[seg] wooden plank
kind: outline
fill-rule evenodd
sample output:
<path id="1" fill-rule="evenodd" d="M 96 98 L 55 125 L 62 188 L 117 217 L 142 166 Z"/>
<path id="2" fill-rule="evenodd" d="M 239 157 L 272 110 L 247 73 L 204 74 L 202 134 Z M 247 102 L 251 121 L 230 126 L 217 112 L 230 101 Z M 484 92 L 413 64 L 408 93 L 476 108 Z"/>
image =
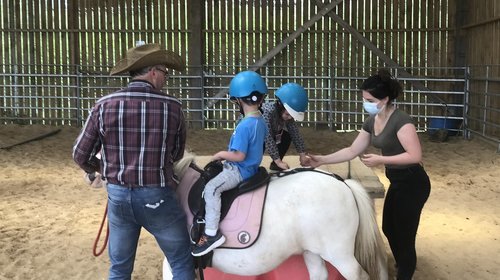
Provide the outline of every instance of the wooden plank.
<path id="1" fill-rule="evenodd" d="M 30 64 L 30 56 L 29 47 L 30 49 L 29 35 L 27 31 L 25 30 L 20 30 L 19 33 L 19 38 L 28 38 L 28 40 L 22 40 L 20 43 L 21 50 L 20 53 L 22 54 L 19 61 L 19 64 L 24 65 L 22 64 L 26 65 Z M 30 24 L 29 23 L 31 19 L 30 17 L 21 17 L 19 20 L 21 25 L 29 28 Z M 29 14 L 28 5 L 25 5 L 21 4 L 19 8 L 21 10 L 19 14 L 27 15 Z M 23 67 L 22 71 L 26 73 L 27 68 Z"/>
<path id="2" fill-rule="evenodd" d="M 277 46 L 270 51 L 263 57 L 249 68 L 249 70 L 254 71 L 259 69 L 268 62 L 276 55 L 282 51 L 286 47 L 316 22 L 338 5 L 340 3 L 344 1 L 340 0 L 336 0 L 326 5 L 320 9 L 319 13 L 314 16 L 300 27 Z M 227 89 L 222 89 L 213 97 L 221 97 L 227 93 Z M 207 107 L 212 107 L 218 101 L 214 100 L 209 100 L 212 101 L 207 103 Z"/>
<path id="3" fill-rule="evenodd" d="M 259 56 L 262 56 L 267 50 L 271 44 L 269 38 L 271 26 L 270 28 L 269 16 L 270 16 L 269 10 L 267 5 L 269 5 L 266 1 L 262 1 L 260 5 L 259 6 L 259 14 L 260 14 L 262 18 L 261 25 L 261 30 L 260 28 L 261 36 L 262 46 L 260 50 Z"/>
<path id="4" fill-rule="evenodd" d="M 139 7 L 138 2 L 138 0 L 132 0 L 128 3 L 130 3 L 130 9 L 131 7 L 130 13 L 133 15 L 128 17 L 129 21 L 128 22 L 128 30 L 134 30 L 134 32 L 131 32 L 128 39 L 129 40 L 127 49 L 132 46 L 135 46 L 136 41 L 141 40 L 146 40 L 146 38 L 141 38 L 140 34 L 136 36 L 136 33 L 139 28 L 136 23 L 139 23 L 140 17 L 139 19 L 139 14 L 137 11 Z"/>
<path id="5" fill-rule="evenodd" d="M 187 48 L 188 50 L 187 42 L 189 34 L 186 31 L 188 30 L 187 23 L 187 9 L 186 2 L 184 1 L 180 1 L 179 4 L 179 10 L 180 16 L 179 14 L 180 20 L 179 31 L 178 31 L 180 36 L 179 39 L 180 40 L 179 45 L 179 54 L 183 59 L 187 58 Z M 201 12 L 204 13 L 203 9 Z"/>
<path id="6" fill-rule="evenodd" d="M 220 51 L 220 64 L 223 65 L 229 65 L 228 62 L 228 47 L 227 43 L 228 37 L 228 32 L 223 32 L 224 30 L 228 30 L 227 20 L 228 16 L 227 11 L 227 1 L 220 1 L 220 13 L 218 17 L 222 19 L 220 22 L 219 34 L 220 38 L 219 53 Z"/>
<path id="7" fill-rule="evenodd" d="M 412 52 L 411 66 L 412 65 L 419 67 L 421 66 L 420 54 L 419 49 L 421 48 L 419 45 L 419 34 L 418 30 L 421 30 L 421 26 L 422 18 L 419 17 L 419 9 L 420 11 L 419 4 L 420 0 L 414 0 L 414 1 L 413 5 L 416 6 L 411 9 L 412 13 L 412 23 L 413 21 L 412 28 L 413 28 L 411 44 Z M 418 76 L 422 75 L 421 73 L 421 69 L 419 69 L 417 73 Z"/>
<path id="8" fill-rule="evenodd" d="M 60 62 L 54 64 L 61 64 L 62 59 L 61 54 L 62 54 L 61 49 L 62 42 L 61 37 L 61 32 L 63 29 L 60 22 L 64 21 L 62 17 L 61 16 L 60 2 L 56 0 L 52 1 L 53 5 L 52 9 L 52 13 L 53 17 L 51 29 L 53 30 L 53 40 L 51 41 L 57 42 L 61 42 L 59 43 L 55 43 L 53 46 L 54 60 L 51 61 Z M 57 73 L 61 73 L 58 71 L 54 72 Z"/>
<path id="9" fill-rule="evenodd" d="M 294 23 L 295 21 L 293 17 L 293 5 L 290 0 L 285 0 L 285 8 L 283 9 L 284 13 L 285 31 L 286 29 L 287 35 L 292 33 L 295 28 L 294 27 Z M 296 49 L 293 44 L 292 45 L 288 47 L 287 51 L 285 52 L 286 56 L 284 63 L 281 65 L 293 65 L 292 61 L 295 61 L 295 53 Z M 282 68 L 279 74 L 281 76 L 285 76 L 288 74 L 287 73 L 286 69 Z M 293 40 L 295 41 L 299 41 L 299 36 Z"/>
<path id="10" fill-rule="evenodd" d="M 243 48 L 241 43 L 242 37 L 241 30 L 239 30 L 240 24 L 239 25 L 240 15 L 241 9 L 239 3 L 238 5 L 239 0 L 234 0 L 232 3 L 233 12 L 234 18 L 234 23 L 231 32 L 233 33 L 234 39 L 235 48 L 234 59 L 233 61 L 235 66 L 241 64 L 242 55 L 241 50 Z"/>
<path id="11" fill-rule="evenodd" d="M 248 46 L 247 42 L 248 36 L 248 28 L 246 22 L 247 14 L 248 4 L 247 4 L 240 6 L 241 8 L 241 27 L 240 31 L 241 35 L 241 48 L 240 50 L 241 54 L 241 58 L 240 65 L 248 65 Z M 225 94 L 226 90 L 222 90 L 223 93 L 219 95 L 215 95 L 216 98 L 223 96 Z M 236 71 L 236 72 L 240 72 L 241 70 L 239 67 Z"/>
<path id="12" fill-rule="evenodd" d="M 20 33 L 18 33 L 21 28 L 21 21 L 20 23 L 22 16 L 19 14 L 21 13 L 20 8 L 20 3 L 17 1 L 13 3 L 14 9 L 14 18 L 12 19 L 14 24 L 14 31 L 11 33 L 13 36 L 12 40 L 13 44 L 9 46 L 11 46 L 15 50 L 13 54 L 14 61 L 12 61 L 12 64 L 19 65 L 19 62 L 23 61 L 23 56 L 21 45 L 22 47 Z M 21 70 L 23 69 L 19 69 L 17 70 Z"/>
<path id="13" fill-rule="evenodd" d="M 316 43 L 311 42 L 310 33 L 306 31 L 300 36 L 296 38 L 297 42 L 295 51 L 291 52 L 296 58 L 291 61 L 289 65 L 298 66 L 308 66 L 311 57 L 313 57 L 310 52 L 311 48 Z M 297 4 L 290 3 L 290 7 L 295 8 L 294 14 L 299 16 L 301 20 L 295 23 L 300 24 L 305 21 L 308 16 L 310 12 L 308 5 L 309 1 L 300 1 L 303 3 L 297 2 Z M 299 75 L 310 76 L 311 74 L 311 69 L 308 67 L 301 67 L 302 69 L 298 67 L 293 67 L 293 76 L 301 76 Z M 316 21 L 309 29 L 309 31 L 315 27 Z M 290 21 L 294 22 L 294 17 L 292 16 Z M 307 84 L 302 84 L 303 87 L 307 87 Z M 295 80 L 292 82 L 299 82 L 300 85 L 300 81 Z"/>
<path id="14" fill-rule="evenodd" d="M 227 49 L 226 60 L 226 65 L 234 65 L 237 63 L 235 57 L 238 52 L 234 47 L 236 42 L 235 41 L 235 32 L 234 28 L 236 24 L 235 21 L 237 18 L 235 15 L 235 5 L 237 5 L 234 0 L 228 2 L 226 10 L 227 10 L 226 15 L 225 13 L 226 19 L 226 29 L 230 32 L 226 32 L 225 36 L 228 43 Z"/>
<path id="15" fill-rule="evenodd" d="M 248 46 L 247 53 L 248 57 L 247 62 L 245 65 L 248 65 L 254 63 L 253 59 L 256 57 L 255 50 L 255 44 L 256 46 L 255 37 L 255 30 L 254 13 L 253 15 L 254 10 L 253 8 L 254 4 L 254 0 L 247 0 L 248 6 L 248 8 L 246 12 L 249 20 L 249 24 L 247 26 L 247 38 Z"/>
<path id="16" fill-rule="evenodd" d="M 420 32 L 420 36 L 419 41 L 420 45 L 419 50 L 419 66 L 422 67 L 427 67 L 428 63 L 427 59 L 426 58 L 426 49 L 429 47 L 427 37 L 428 39 L 428 32 Z M 422 29 L 426 28 L 428 27 L 427 14 L 428 9 L 427 6 L 427 1 L 429 0 L 420 0 L 421 2 L 421 7 L 419 10 L 419 17 L 421 20 L 421 25 Z"/>
<path id="17" fill-rule="evenodd" d="M 109 50 L 110 57 L 108 61 L 109 70 L 121 59 L 120 54 L 119 48 L 122 44 L 120 32 L 117 30 L 123 30 L 120 28 L 121 24 L 121 17 L 125 14 L 122 7 L 121 2 L 117 2 L 120 0 L 113 0 L 111 4 L 113 8 L 112 13 L 112 26 L 108 28 L 112 31 L 111 40 L 112 43 Z"/>
<path id="18" fill-rule="evenodd" d="M 405 65 L 408 65 L 412 67 L 418 66 L 413 63 L 414 52 L 418 49 L 413 48 L 413 38 L 415 28 L 414 24 L 417 22 L 416 19 L 412 18 L 413 14 L 412 9 L 412 4 L 405 0 L 405 8 L 406 10 L 404 16 L 405 17 L 403 23 L 406 29 L 405 34 L 404 40 L 402 43 L 405 53 Z M 412 72 L 415 74 L 418 69 L 416 69 Z"/>
<path id="19" fill-rule="evenodd" d="M 373 28 L 373 17 L 372 13 L 377 12 L 376 10 L 371 11 L 370 6 L 371 1 L 367 0 L 363 0 L 361 4 L 360 12 L 361 12 L 364 23 L 362 29 L 363 29 L 365 33 L 365 37 L 369 38 L 368 39 L 376 44 L 376 42 L 373 37 L 373 32 L 371 31 Z M 362 55 L 364 59 L 363 60 L 360 65 L 366 64 L 370 66 L 372 58 L 372 53 L 368 51 L 364 46 L 363 49 Z"/>
<path id="20" fill-rule="evenodd" d="M 206 28 L 208 32 L 206 34 L 206 42 L 203 44 L 206 44 L 208 50 L 206 56 L 207 61 L 209 64 L 213 64 L 214 54 L 213 33 L 213 17 L 208 17 L 206 20 Z M 207 1 L 206 3 L 208 14 L 213 14 L 214 9 L 213 6 L 213 2 L 211 1 Z M 214 85 L 210 83 L 209 83 L 208 85 Z"/>
<path id="21" fill-rule="evenodd" d="M 119 43 L 119 47 L 116 48 L 116 53 L 115 60 L 113 64 L 115 64 L 122 59 L 122 57 L 124 54 L 124 49 L 128 49 L 131 45 L 129 45 L 128 36 L 128 32 L 119 32 L 119 36 L 120 38 Z M 117 25 L 118 30 L 127 30 L 128 28 L 128 19 L 130 18 L 129 13 L 130 15 L 129 5 L 130 1 L 128 0 L 121 3 L 124 3 L 120 5 L 121 9 L 120 16 L 120 22 L 118 26 Z M 116 0 L 119 1 L 121 0 Z"/>
<path id="22" fill-rule="evenodd" d="M 8 34 L 9 33 L 4 30 L 3 29 L 0 33 L 1 34 L 0 39 L 1 46 L 0 49 L 0 63 L 4 65 L 5 65 L 9 64 L 8 53 L 9 48 L 2 47 L 10 45 L 9 43 Z M 6 28 L 10 28 L 10 24 L 9 18 L 10 14 L 8 10 L 9 8 L 9 4 L 11 4 L 7 1 L 3 4 L 5 5 L 0 5 L 0 13 L 2 21 L 2 25 Z M 5 81 L 4 77 L 0 77 L 0 82 L 1 80 L 2 84 L 6 84 L 6 79 Z"/>
<path id="23" fill-rule="evenodd" d="M 268 49 L 266 49 L 266 53 L 270 50 L 272 45 L 273 46 L 277 44 L 283 40 L 286 36 L 281 25 L 282 23 L 282 17 L 281 6 L 280 2 L 277 2 L 271 1 L 270 5 L 272 5 L 273 15 L 274 15 L 273 26 L 272 30 L 276 33 L 276 36 L 272 36 L 272 44 L 269 45 Z M 284 60 L 283 59 L 282 55 L 277 55 L 275 63 L 278 65 L 280 61 Z M 276 69 L 269 69 L 275 74 Z"/>
<path id="24" fill-rule="evenodd" d="M 179 45 L 180 41 L 180 32 L 179 34 L 180 27 L 178 19 L 179 7 L 179 1 L 173 1 L 173 8 L 171 12 L 172 14 L 172 23 L 173 21 L 172 30 L 172 39 L 171 48 L 175 53 L 180 54 L 180 49 Z"/>
<path id="25" fill-rule="evenodd" d="M 114 17 L 113 8 L 113 0 L 109 0 L 105 1 L 100 1 L 101 5 L 100 10 L 101 8 L 101 29 L 103 29 L 101 32 L 101 45 L 103 42 L 102 49 L 102 61 L 101 65 L 103 66 L 111 64 L 110 57 L 112 57 L 114 45 L 113 42 L 114 42 L 113 22 Z"/>
<path id="26" fill-rule="evenodd" d="M 364 31 L 365 37 L 369 36 L 371 34 L 368 32 L 366 32 L 367 24 L 368 19 L 369 20 L 370 16 L 364 13 L 364 1 L 357 1 L 357 7 L 355 13 L 356 13 L 355 18 L 359 19 L 354 21 L 357 25 L 357 29 L 360 29 Z M 363 76 L 362 69 L 363 68 L 359 68 L 360 65 L 364 65 L 366 57 L 364 54 L 366 51 L 366 47 L 356 41 L 357 42 L 352 45 L 356 46 L 356 72 L 358 76 Z"/>
<path id="27" fill-rule="evenodd" d="M 213 61 L 216 66 L 217 64 L 217 70 L 218 68 L 220 72 L 221 59 L 220 61 L 221 42 L 220 17 L 221 12 L 220 7 L 220 2 L 216 0 L 213 6 L 214 10 L 213 17 L 214 30 L 215 32 L 213 33 L 214 39 L 214 50 L 218 50 L 214 53 L 217 54 L 213 57 Z"/>

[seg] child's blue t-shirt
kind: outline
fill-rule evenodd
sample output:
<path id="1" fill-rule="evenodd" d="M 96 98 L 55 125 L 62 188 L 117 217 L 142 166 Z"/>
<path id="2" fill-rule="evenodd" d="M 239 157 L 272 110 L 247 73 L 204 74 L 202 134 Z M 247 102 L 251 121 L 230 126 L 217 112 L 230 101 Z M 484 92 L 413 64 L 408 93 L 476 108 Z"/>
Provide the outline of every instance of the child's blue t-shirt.
<path id="1" fill-rule="evenodd" d="M 245 154 L 246 156 L 244 160 L 240 162 L 230 162 L 234 165 L 238 167 L 243 180 L 245 180 L 256 174 L 263 158 L 264 141 L 267 133 L 267 126 L 262 116 L 257 117 L 247 117 L 242 119 L 237 126 L 231 137 L 228 148 L 229 151 L 239 151 Z"/>

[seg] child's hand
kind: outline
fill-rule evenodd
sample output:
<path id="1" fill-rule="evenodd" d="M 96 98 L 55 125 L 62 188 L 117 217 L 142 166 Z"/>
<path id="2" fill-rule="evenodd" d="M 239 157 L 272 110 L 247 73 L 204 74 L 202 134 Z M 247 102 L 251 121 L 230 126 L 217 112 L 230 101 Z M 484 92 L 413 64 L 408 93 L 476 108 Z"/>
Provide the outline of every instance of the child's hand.
<path id="1" fill-rule="evenodd" d="M 283 170 L 285 170 L 290 169 L 289 165 L 287 163 L 280 160 L 275 160 L 277 161 L 274 161 L 277 166 Z"/>
<path id="2" fill-rule="evenodd" d="M 223 160 L 220 156 L 218 152 L 217 154 L 213 155 L 211 159 L 211 161 L 221 161 Z"/>

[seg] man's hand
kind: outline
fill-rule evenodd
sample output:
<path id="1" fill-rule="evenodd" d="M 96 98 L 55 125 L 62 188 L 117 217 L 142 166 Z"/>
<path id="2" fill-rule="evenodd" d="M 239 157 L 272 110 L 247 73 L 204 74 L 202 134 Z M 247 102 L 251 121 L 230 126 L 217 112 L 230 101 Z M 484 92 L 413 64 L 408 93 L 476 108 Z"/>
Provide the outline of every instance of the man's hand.
<path id="1" fill-rule="evenodd" d="M 96 188 L 100 188 L 105 186 L 105 182 L 106 181 L 102 180 L 102 177 L 100 173 L 94 172 L 89 173 L 85 172 L 84 177 L 84 181 L 89 185 L 92 187 Z"/>

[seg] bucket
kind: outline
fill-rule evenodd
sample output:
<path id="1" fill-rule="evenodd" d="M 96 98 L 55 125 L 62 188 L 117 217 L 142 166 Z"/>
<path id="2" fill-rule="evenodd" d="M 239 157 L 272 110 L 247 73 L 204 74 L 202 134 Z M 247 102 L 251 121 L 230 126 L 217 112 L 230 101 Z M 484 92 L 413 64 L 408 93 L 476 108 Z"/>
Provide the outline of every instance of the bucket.
<path id="1" fill-rule="evenodd" d="M 429 135 L 432 135 L 438 131 L 438 130 L 445 129 L 448 131 L 448 136 L 454 136 L 458 134 L 459 130 L 462 120 L 460 119 L 453 119 L 446 117 L 430 117 L 429 120 L 427 131 Z"/>

